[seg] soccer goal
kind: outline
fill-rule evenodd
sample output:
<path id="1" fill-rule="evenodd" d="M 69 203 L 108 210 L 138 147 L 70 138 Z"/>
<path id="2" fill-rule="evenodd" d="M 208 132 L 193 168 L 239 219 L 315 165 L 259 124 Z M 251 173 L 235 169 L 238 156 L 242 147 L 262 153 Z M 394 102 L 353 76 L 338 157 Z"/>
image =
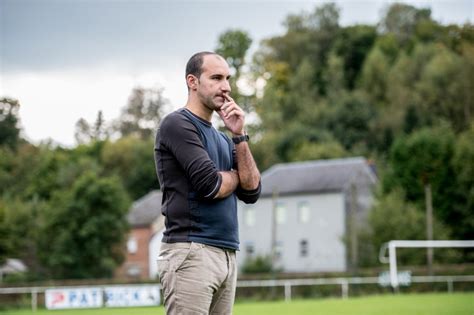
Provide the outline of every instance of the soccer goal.
<path id="1" fill-rule="evenodd" d="M 474 240 L 392 240 L 382 245 L 379 254 L 379 259 L 381 263 L 389 263 L 390 271 L 390 282 L 393 289 L 398 289 L 399 284 L 397 267 L 396 252 L 396 248 L 463 248 L 474 247 Z M 387 258 L 385 254 L 388 248 L 389 257 Z"/>

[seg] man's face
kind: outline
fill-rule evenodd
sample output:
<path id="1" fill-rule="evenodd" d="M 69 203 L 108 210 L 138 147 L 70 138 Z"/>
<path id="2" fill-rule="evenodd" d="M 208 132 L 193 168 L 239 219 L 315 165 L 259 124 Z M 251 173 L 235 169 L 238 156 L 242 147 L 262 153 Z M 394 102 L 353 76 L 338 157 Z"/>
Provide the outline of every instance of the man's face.
<path id="1" fill-rule="evenodd" d="M 225 102 L 224 94 L 229 94 L 231 90 L 229 79 L 230 79 L 230 72 L 228 64 L 222 57 L 215 55 L 207 55 L 203 57 L 202 73 L 199 79 L 198 78 L 197 93 L 199 98 L 204 105 L 211 110 L 218 110 Z"/>

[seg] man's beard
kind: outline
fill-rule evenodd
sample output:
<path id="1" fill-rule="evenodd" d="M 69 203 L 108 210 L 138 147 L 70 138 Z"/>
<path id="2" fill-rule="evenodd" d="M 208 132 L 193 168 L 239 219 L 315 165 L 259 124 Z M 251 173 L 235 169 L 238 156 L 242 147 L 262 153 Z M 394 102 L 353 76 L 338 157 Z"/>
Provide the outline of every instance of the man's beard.
<path id="1" fill-rule="evenodd" d="M 204 105 L 209 109 L 214 111 L 218 111 L 223 104 L 224 102 L 223 100 L 221 104 L 216 103 L 216 97 L 220 97 L 215 95 L 209 96 L 202 96 L 201 94 L 201 100 Z"/>

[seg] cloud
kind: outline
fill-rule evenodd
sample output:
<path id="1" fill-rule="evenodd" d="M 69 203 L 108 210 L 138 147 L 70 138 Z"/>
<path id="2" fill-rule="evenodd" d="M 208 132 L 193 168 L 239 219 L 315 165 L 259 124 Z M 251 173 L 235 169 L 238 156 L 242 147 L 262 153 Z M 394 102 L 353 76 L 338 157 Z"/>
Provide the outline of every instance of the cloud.
<path id="1" fill-rule="evenodd" d="M 3 86 L 0 95 L 16 98 L 20 101 L 20 118 L 24 133 L 27 139 L 36 143 L 45 139 L 51 139 L 63 145 L 70 146 L 74 145 L 74 125 L 81 116 L 90 122 L 94 122 L 100 109 L 103 113 L 107 122 L 118 117 L 121 110 L 126 104 L 131 91 L 135 86 L 152 87 L 164 87 L 164 97 L 169 99 L 173 108 L 184 104 L 186 96 L 186 91 L 183 78 L 173 73 L 155 70 L 141 71 L 137 74 L 125 71 L 121 72 L 106 68 L 46 72 L 16 73 L 2 76 Z"/>

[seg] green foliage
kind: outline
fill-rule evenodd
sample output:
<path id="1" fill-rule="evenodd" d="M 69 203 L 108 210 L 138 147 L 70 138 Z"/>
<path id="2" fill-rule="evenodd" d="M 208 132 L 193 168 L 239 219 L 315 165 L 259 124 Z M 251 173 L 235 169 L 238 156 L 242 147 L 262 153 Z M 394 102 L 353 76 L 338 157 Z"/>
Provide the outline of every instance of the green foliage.
<path id="1" fill-rule="evenodd" d="M 137 87 L 133 89 L 127 104 L 123 109 L 119 118 L 115 123 L 114 129 L 123 137 L 133 135 L 140 137 L 142 139 L 147 139 L 151 137 L 158 126 L 168 102 L 169 101 L 163 97 L 163 88 L 149 88 Z"/>
<path id="2" fill-rule="evenodd" d="M 343 78 L 347 89 L 351 90 L 355 88 L 357 79 L 359 76 L 367 56 L 371 49 L 375 41 L 377 36 L 375 27 L 364 25 L 357 25 L 353 26 L 350 26 L 341 30 L 340 36 L 334 48 L 338 56 L 342 56 L 344 73 Z"/>
<path id="3" fill-rule="evenodd" d="M 98 177 L 95 173 L 86 172 L 74 182 L 71 191 L 63 192 L 56 194 L 49 210 L 45 217 L 45 223 L 42 230 L 45 234 L 41 246 L 41 257 L 46 266 L 48 266 L 53 277 L 58 278 L 101 278 L 110 277 L 114 270 L 123 259 L 121 248 L 127 228 L 127 223 L 125 217 L 129 204 L 125 191 L 118 178 L 110 177 Z"/>
<path id="4" fill-rule="evenodd" d="M 383 33 L 390 33 L 395 36 L 400 44 L 407 45 L 413 38 L 416 32 L 418 25 L 426 21 L 430 21 L 431 11 L 430 9 L 418 9 L 410 5 L 398 3 L 394 3 L 393 5 L 389 6 L 385 15 L 380 24 L 380 28 Z"/>
<path id="5" fill-rule="evenodd" d="M 415 203 L 422 209 L 425 205 L 425 197 L 424 188 L 426 184 L 431 186 L 433 202 L 434 217 L 450 227 L 450 237 L 467 237 L 466 229 L 473 223 L 469 221 L 465 205 L 466 198 L 462 189 L 457 184 L 457 173 L 452 163 L 455 139 L 453 132 L 447 125 L 434 128 L 424 128 L 398 140 L 392 148 L 390 161 L 392 172 L 386 175 L 384 179 L 384 187 L 389 190 L 395 187 L 401 187 L 405 190 L 407 199 Z M 467 219 L 466 223 L 459 222 Z"/>
<path id="6" fill-rule="evenodd" d="M 154 143 L 151 138 L 145 140 L 141 140 L 135 136 L 128 136 L 120 139 L 115 142 L 106 142 L 101 153 L 101 160 L 106 174 L 115 174 L 120 177 L 124 186 L 132 199 L 135 200 L 140 198 L 152 190 L 159 188 L 155 168 L 153 154 L 153 149 Z"/>
<path id="7" fill-rule="evenodd" d="M 247 258 L 242 267 L 242 271 L 244 274 L 261 273 L 268 273 L 272 271 L 273 270 L 271 257 L 267 256 L 257 256 L 254 258 Z"/>
<path id="8" fill-rule="evenodd" d="M 10 225 L 7 224 L 6 219 L 5 209 L 5 205 L 0 201 L 0 265 L 4 263 L 6 259 L 10 257 L 12 244 L 11 246 L 12 237 L 11 239 Z"/>
<path id="9" fill-rule="evenodd" d="M 372 259 L 376 258 L 377 250 L 380 249 L 383 243 L 393 240 L 421 240 L 426 239 L 426 219 L 423 211 L 416 204 L 406 201 L 405 193 L 401 189 L 397 189 L 387 194 L 379 196 L 371 211 L 369 219 L 371 230 L 362 232 L 361 238 L 365 240 L 370 240 L 373 247 Z M 401 264 L 423 264 L 426 256 L 424 251 L 416 250 L 400 250 L 397 254 L 397 258 Z M 435 219 L 434 226 L 434 239 L 446 239 L 448 236 L 448 231 Z M 372 264 L 377 263 L 373 259 Z"/>
<path id="10" fill-rule="evenodd" d="M 426 128 L 399 139 L 395 142 L 391 150 L 390 161 L 393 173 L 385 178 L 386 188 L 395 187 L 402 187 L 406 192 L 406 197 L 410 200 L 424 205 L 424 191 L 425 185 L 431 185 L 433 193 L 433 205 L 436 215 L 443 217 L 452 209 L 449 200 L 452 200 L 453 188 L 448 185 L 453 180 L 453 171 L 450 162 L 453 155 L 454 134 L 448 126 L 442 126 L 437 128 Z"/>
<path id="11" fill-rule="evenodd" d="M 361 80 L 361 88 L 367 92 L 373 102 L 379 106 L 384 105 L 387 100 L 386 94 L 387 88 L 387 74 L 389 71 L 390 65 L 389 61 L 386 56 L 381 49 L 374 48 L 367 57 L 367 59 L 363 66 Z"/>
<path id="12" fill-rule="evenodd" d="M 95 123 L 91 126 L 85 119 L 81 118 L 76 122 L 75 129 L 75 139 L 78 144 L 83 144 L 88 143 L 92 141 L 103 141 L 109 137 L 109 131 L 106 126 L 102 111 L 99 111 Z"/>
<path id="13" fill-rule="evenodd" d="M 332 140 L 328 140 L 324 142 L 317 142 L 303 141 L 293 152 L 289 161 L 315 160 L 322 159 L 329 159 L 340 158 L 348 156 L 348 152 L 344 149 L 338 141 Z"/>
<path id="14" fill-rule="evenodd" d="M 29 268 L 30 274 L 27 279 L 35 279 L 53 276 L 57 278 L 68 277 L 78 278 L 85 277 L 103 277 L 110 276 L 113 269 L 120 262 L 122 249 L 121 245 L 126 229 L 125 215 L 128 210 L 129 197 L 138 198 L 150 190 L 157 183 L 153 161 L 153 144 L 151 139 L 145 141 L 135 137 L 128 137 L 115 143 L 96 141 L 81 145 L 71 150 L 44 145 L 37 147 L 27 143 L 20 144 L 15 152 L 8 147 L 0 147 L 0 185 L 2 193 L 0 200 L 2 220 L 0 224 L 0 233 L 5 236 L 0 243 L 2 250 L 1 259 L 13 257 L 22 259 Z M 89 243 L 91 247 L 81 247 L 78 243 Z M 123 190 L 123 183 L 129 186 L 129 191 Z M 85 252 L 96 250 L 95 256 Z M 91 264 L 97 267 L 92 270 L 87 270 Z M 72 273 L 71 265 L 78 271 Z M 103 233 L 104 237 L 93 234 Z M 85 261 L 90 258 L 94 263 Z M 89 219 L 93 223 L 85 223 Z"/>
<path id="15" fill-rule="evenodd" d="M 0 191 L 4 194 L 23 197 L 29 193 L 30 187 L 36 176 L 36 171 L 42 159 L 43 151 L 36 147 L 28 143 L 23 143 L 17 147 L 16 151 L 14 151 L 7 146 L 1 147 L 0 145 Z"/>
<path id="16" fill-rule="evenodd" d="M 251 90 L 247 91 L 243 91 L 239 86 L 241 79 L 247 82 L 250 80 L 248 71 L 244 71 L 243 67 L 245 64 L 245 56 L 252 42 L 252 40 L 247 32 L 236 29 L 230 29 L 219 35 L 217 47 L 215 51 L 226 59 L 230 67 L 232 78 L 230 82 L 231 86 L 232 94 L 233 99 L 247 112 L 251 112 L 254 98 L 254 91 Z"/>
<path id="17" fill-rule="evenodd" d="M 58 172 L 67 161 L 67 154 L 60 150 L 51 150 L 49 146 L 45 146 L 40 148 L 38 164 L 37 164 L 35 169 L 32 170 L 34 175 L 30 180 L 25 193 L 27 198 L 37 197 L 41 199 L 50 199 L 53 192 L 61 188 L 57 179 Z"/>
<path id="18" fill-rule="evenodd" d="M 26 201 L 15 198 L 4 197 L 0 201 L 1 205 L 3 202 L 5 221 L 2 223 L 7 227 L 8 233 L 9 250 L 6 257 L 13 258 L 19 258 L 27 265 L 31 274 L 40 274 L 43 270 L 38 254 L 39 250 L 39 242 L 42 237 L 40 230 L 44 222 L 44 211 L 47 205 L 45 202 L 41 201 L 36 198 Z"/>
<path id="19" fill-rule="evenodd" d="M 239 78 L 240 70 L 244 64 L 244 60 L 246 53 L 252 42 L 251 38 L 249 36 L 246 32 L 239 30 L 227 30 L 219 36 L 218 40 L 218 44 L 216 52 L 222 56 L 226 59 L 229 65 L 233 70 L 236 78 Z"/>
<path id="20" fill-rule="evenodd" d="M 361 97 L 352 96 L 333 107 L 328 119 L 328 129 L 332 130 L 332 132 L 337 140 L 340 142 L 347 151 L 357 146 L 362 146 L 366 148 L 369 146 L 371 129 L 367 122 L 373 119 L 375 115 L 375 111 L 372 106 Z"/>
<path id="21" fill-rule="evenodd" d="M 471 125 L 471 128 L 467 131 L 461 134 L 457 140 L 456 143 L 453 159 L 453 165 L 457 179 L 457 185 L 456 185 L 459 201 L 453 204 L 451 210 L 447 214 L 446 221 L 455 223 L 457 228 L 453 229 L 453 238 L 469 240 L 474 239 L 474 158 L 474 125 Z"/>
<path id="22" fill-rule="evenodd" d="M 3 97 L 5 98 L 0 98 L 0 146 L 7 146 L 12 149 L 16 148 L 17 145 L 20 139 L 19 135 L 20 131 L 18 126 L 19 118 L 18 120 L 19 102 L 13 99 Z"/>
<path id="23" fill-rule="evenodd" d="M 467 100 L 465 93 L 463 84 L 458 83 L 468 79 L 467 74 L 463 69 L 466 65 L 459 56 L 452 52 L 446 49 L 439 49 L 436 54 L 425 67 L 420 81 L 417 87 L 420 94 L 420 98 L 423 99 L 423 108 L 426 114 L 430 113 L 436 117 L 442 117 L 450 121 L 457 131 L 464 130 L 468 127 L 469 121 L 465 119 L 465 109 L 464 100 Z"/>
<path id="24" fill-rule="evenodd" d="M 132 135 L 144 140 L 148 139 L 152 137 L 159 124 L 168 104 L 168 100 L 164 97 L 162 88 L 144 88 L 139 86 L 133 89 L 126 105 L 122 110 L 120 117 L 111 123 L 106 123 L 101 110 L 98 111 L 97 117 L 94 123 L 87 122 L 84 118 L 80 118 L 76 123 L 75 128 L 75 138 L 78 145 L 86 144 L 94 142 L 102 142 L 108 139 L 112 135 L 117 135 L 121 137 L 131 136 Z"/>

